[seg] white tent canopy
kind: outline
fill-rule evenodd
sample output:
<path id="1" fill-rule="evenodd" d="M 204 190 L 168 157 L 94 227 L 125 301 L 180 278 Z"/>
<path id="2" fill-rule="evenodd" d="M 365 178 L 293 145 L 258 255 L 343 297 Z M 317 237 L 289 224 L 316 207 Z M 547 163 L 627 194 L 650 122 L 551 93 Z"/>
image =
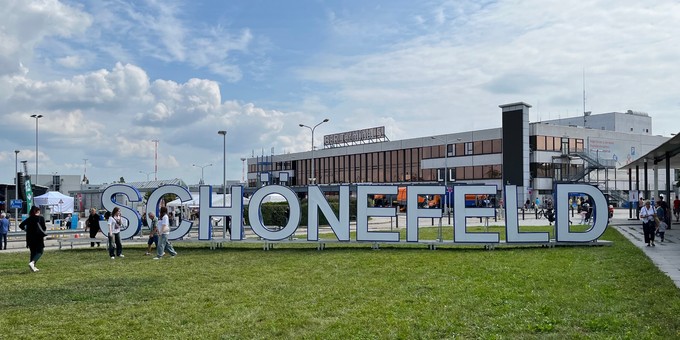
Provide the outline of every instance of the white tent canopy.
<path id="1" fill-rule="evenodd" d="M 74 205 L 74 198 L 67 196 L 55 191 L 50 191 L 43 195 L 34 198 L 35 205 L 40 206 L 49 206 L 52 213 L 73 213 Z"/>

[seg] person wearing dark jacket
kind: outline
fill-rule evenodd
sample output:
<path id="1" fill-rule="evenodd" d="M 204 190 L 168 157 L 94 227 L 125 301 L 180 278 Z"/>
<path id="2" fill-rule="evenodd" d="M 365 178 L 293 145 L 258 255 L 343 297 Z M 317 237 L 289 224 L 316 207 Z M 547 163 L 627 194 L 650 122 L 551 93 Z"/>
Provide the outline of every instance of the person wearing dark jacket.
<path id="1" fill-rule="evenodd" d="M 30 211 L 30 216 L 19 225 L 19 228 L 26 231 L 26 238 L 27 246 L 30 250 L 30 257 L 29 268 L 34 272 L 40 271 L 35 265 L 42 255 L 44 248 L 44 237 L 47 236 L 46 231 L 45 219 L 40 214 L 40 208 L 33 206 Z"/>
<path id="2" fill-rule="evenodd" d="M 89 230 L 90 238 L 96 238 L 96 237 L 100 230 L 100 226 L 99 224 L 101 217 L 94 208 L 90 208 L 90 214 L 86 221 L 86 225 L 85 230 Z M 91 242 L 91 247 L 94 247 L 95 242 Z M 98 247 L 100 246 L 100 242 L 96 242 Z"/>

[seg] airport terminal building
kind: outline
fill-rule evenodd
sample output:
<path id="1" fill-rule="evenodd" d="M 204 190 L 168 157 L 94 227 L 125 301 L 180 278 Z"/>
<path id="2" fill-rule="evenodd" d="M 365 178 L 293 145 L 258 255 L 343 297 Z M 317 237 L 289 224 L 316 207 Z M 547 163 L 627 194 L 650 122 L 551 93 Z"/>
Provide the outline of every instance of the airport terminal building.
<path id="1" fill-rule="evenodd" d="M 421 185 L 444 184 L 448 186 L 478 184 L 495 185 L 501 194 L 502 184 L 517 185 L 522 195 L 521 200 L 547 197 L 552 194 L 553 184 L 557 182 L 585 182 L 597 186 L 614 201 L 627 201 L 630 188 L 628 172 L 618 169 L 670 139 L 652 134 L 652 118 L 646 113 L 629 111 L 592 114 L 586 112 L 585 116 L 537 122 L 529 122 L 530 105 L 520 102 L 500 106 L 502 127 L 391 141 L 386 135 L 384 126 L 324 136 L 323 149 L 305 152 L 258 156 L 247 159 L 247 192 L 268 184 L 282 184 L 301 191 L 308 185 L 315 183 L 323 187 L 326 192 L 333 192 L 336 186 L 362 184 Z M 662 180 L 658 186 L 666 186 Z"/>

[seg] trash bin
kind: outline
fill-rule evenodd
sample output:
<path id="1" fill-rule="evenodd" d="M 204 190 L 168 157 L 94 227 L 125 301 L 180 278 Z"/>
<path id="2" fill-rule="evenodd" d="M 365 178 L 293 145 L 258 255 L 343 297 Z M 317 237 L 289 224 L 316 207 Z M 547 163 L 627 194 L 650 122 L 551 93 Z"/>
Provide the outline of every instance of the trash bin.
<path id="1" fill-rule="evenodd" d="M 71 229 L 77 229 L 78 225 L 78 217 L 77 215 L 73 215 L 71 218 Z"/>

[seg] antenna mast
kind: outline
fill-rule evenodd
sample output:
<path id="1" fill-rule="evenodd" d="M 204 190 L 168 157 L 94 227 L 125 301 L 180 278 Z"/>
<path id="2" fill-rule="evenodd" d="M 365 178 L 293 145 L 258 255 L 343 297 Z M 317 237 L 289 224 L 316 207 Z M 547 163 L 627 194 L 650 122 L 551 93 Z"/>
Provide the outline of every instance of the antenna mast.
<path id="1" fill-rule="evenodd" d="M 583 67 L 582 79 L 583 81 L 583 125 L 585 129 L 586 127 L 587 120 L 586 107 L 586 92 L 585 85 L 586 87 L 585 78 L 585 67 Z"/>

